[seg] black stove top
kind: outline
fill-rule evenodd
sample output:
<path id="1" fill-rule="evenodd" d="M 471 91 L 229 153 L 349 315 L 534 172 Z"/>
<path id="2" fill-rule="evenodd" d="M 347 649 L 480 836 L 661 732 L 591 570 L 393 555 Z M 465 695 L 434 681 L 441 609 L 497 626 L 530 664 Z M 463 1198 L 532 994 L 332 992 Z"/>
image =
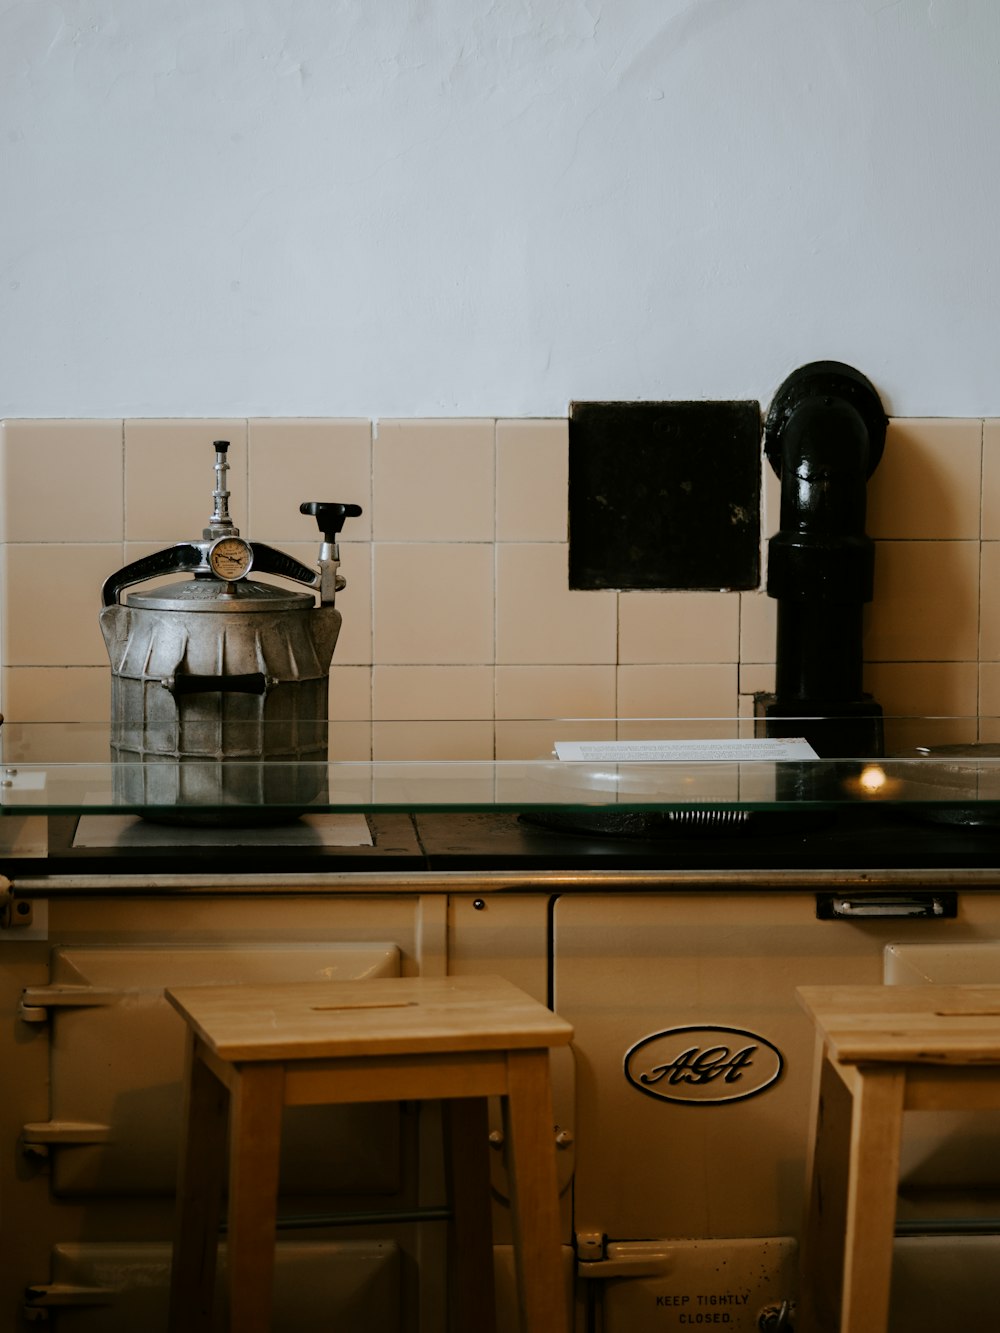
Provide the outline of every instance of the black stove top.
<path id="1" fill-rule="evenodd" d="M 189 845 L 183 833 L 173 829 L 164 846 L 74 846 L 77 816 L 49 816 L 48 856 L 5 857 L 0 868 L 8 877 L 71 874 L 197 874 L 208 871 L 235 874 L 500 871 L 706 871 L 946 869 L 1000 871 L 1000 829 L 932 821 L 891 808 L 856 808 L 756 825 L 640 830 L 639 834 L 550 825 L 516 813 L 451 813 L 379 814 L 368 817 L 372 846 L 291 846 L 278 829 L 268 845 L 244 845 L 236 829 L 230 842 L 212 847 Z"/>

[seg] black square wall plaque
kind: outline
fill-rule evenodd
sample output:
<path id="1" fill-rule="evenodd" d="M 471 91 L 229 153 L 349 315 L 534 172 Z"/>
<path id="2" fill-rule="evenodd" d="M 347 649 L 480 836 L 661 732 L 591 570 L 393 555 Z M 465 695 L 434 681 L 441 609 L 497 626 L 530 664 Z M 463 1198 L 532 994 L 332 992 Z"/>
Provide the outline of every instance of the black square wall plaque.
<path id="1" fill-rule="evenodd" d="M 759 585 L 761 453 L 760 448 L 761 416 L 758 402 L 572 402 L 569 420 L 569 582 L 572 589 L 747 590 Z"/>

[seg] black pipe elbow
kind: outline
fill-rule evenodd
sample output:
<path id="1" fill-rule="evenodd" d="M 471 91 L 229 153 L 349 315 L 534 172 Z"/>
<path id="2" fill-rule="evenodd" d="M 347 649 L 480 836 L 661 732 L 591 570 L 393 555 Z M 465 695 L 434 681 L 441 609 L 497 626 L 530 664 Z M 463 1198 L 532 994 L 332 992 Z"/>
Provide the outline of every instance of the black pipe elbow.
<path id="1" fill-rule="evenodd" d="M 778 532 L 770 539 L 767 591 L 773 598 L 816 598 L 826 601 L 870 601 L 873 594 L 874 547 L 865 532 L 866 480 L 868 475 L 869 433 L 862 416 L 850 403 L 827 396 L 805 398 L 786 422 L 780 441 L 781 504 Z"/>
<path id="2" fill-rule="evenodd" d="M 815 362 L 796 370 L 778 389 L 765 421 L 765 454 L 781 481 L 780 529 L 769 541 L 767 593 L 778 601 L 775 694 L 758 697 L 758 712 L 770 717 L 881 717 L 881 710 L 863 690 L 862 610 L 873 597 L 874 547 L 865 530 L 867 480 L 881 459 L 888 421 L 874 386 L 859 372 L 839 362 Z M 846 753 L 870 752 L 873 741 Z M 820 753 L 831 751 L 827 740 Z M 840 730 L 846 744 L 849 732 Z"/>

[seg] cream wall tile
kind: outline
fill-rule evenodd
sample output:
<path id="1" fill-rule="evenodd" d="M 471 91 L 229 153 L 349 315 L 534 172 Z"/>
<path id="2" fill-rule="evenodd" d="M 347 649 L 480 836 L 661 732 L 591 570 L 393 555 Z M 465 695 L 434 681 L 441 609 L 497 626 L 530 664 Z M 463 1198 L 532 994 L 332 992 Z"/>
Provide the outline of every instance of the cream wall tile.
<path id="1" fill-rule="evenodd" d="M 901 662 L 867 663 L 864 672 L 864 687 L 882 707 L 886 717 L 973 717 L 977 711 L 978 671 L 976 662 L 945 662 Z"/>
<path id="2" fill-rule="evenodd" d="M 616 679 L 614 665 L 600 666 L 499 666 L 496 670 L 496 717 L 502 719 L 565 718 L 595 717 L 614 718 L 616 710 Z"/>
<path id="3" fill-rule="evenodd" d="M 370 664 L 372 660 L 371 627 L 371 545 L 366 542 L 341 541 L 339 545 L 341 558 L 340 572 L 346 579 L 346 587 L 336 594 L 336 607 L 342 613 L 343 621 L 333 659 L 336 664 Z M 279 548 L 311 569 L 317 569 L 318 540 L 316 544 L 306 543 L 282 542 Z M 268 574 L 256 576 L 251 572 L 251 579 L 258 577 L 260 582 L 304 592 L 312 591 L 295 581 Z"/>
<path id="4" fill-rule="evenodd" d="M 223 439 L 230 440 L 228 483 L 231 517 L 242 532 L 247 526 L 247 426 L 244 420 L 207 419 L 126 420 L 124 426 L 125 456 L 125 530 L 128 540 L 148 542 L 171 543 L 199 538 L 211 515 L 215 473 L 213 441 Z"/>
<path id="5" fill-rule="evenodd" d="M 498 541 L 545 541 L 566 542 L 568 538 L 568 420 L 528 420 L 497 420 L 496 431 L 497 491 L 496 498 L 496 536 Z"/>
<path id="6" fill-rule="evenodd" d="M 488 544 L 407 543 L 398 545 L 377 543 L 374 547 L 374 661 L 378 664 L 490 664 L 493 660 L 493 546 Z"/>
<path id="7" fill-rule="evenodd" d="M 618 668 L 618 711 L 620 717 L 736 717 L 738 710 L 738 673 L 735 664 L 671 665 L 622 666 Z"/>
<path id="8" fill-rule="evenodd" d="M 100 592 L 104 580 L 121 565 L 121 545 L 94 544 L 18 544 L 7 547 L 6 580 L 2 602 L 3 636 L 6 666 L 73 666 L 106 665 L 108 660 L 98 618 L 101 606 Z"/>
<path id="9" fill-rule="evenodd" d="M 387 722 L 377 721 L 373 723 L 373 758 L 377 761 L 444 760 L 488 761 L 493 759 L 493 721 L 467 722 L 441 720 L 434 722 Z"/>
<path id="10" fill-rule="evenodd" d="M 422 720 L 445 719 L 472 720 L 493 719 L 493 666 L 449 666 L 375 666 L 373 686 L 374 717 L 379 720 Z"/>
<path id="11" fill-rule="evenodd" d="M 700 741 L 708 739 L 731 740 L 741 728 L 734 728 L 733 721 L 734 714 L 730 713 L 721 718 L 687 714 L 655 718 L 620 718 L 617 725 L 617 736 L 619 740 L 631 742 L 650 739 L 666 741 Z"/>
<path id="12" fill-rule="evenodd" d="M 369 665 L 372 661 L 372 549 L 369 543 L 341 541 L 340 545 L 341 563 L 340 571 L 347 580 L 346 587 L 336 594 L 336 607 L 342 614 L 342 626 L 332 661 L 339 665 L 360 664 Z M 316 563 L 316 549 L 309 557 L 298 547 L 282 546 L 305 563 L 312 565 Z"/>
<path id="13" fill-rule="evenodd" d="M 867 531 L 872 537 L 887 539 L 978 539 L 980 528 L 980 486 L 982 423 L 978 420 L 898 419 L 890 420 L 883 456 L 868 483 Z"/>
<path id="14" fill-rule="evenodd" d="M 874 601 L 865 607 L 864 657 L 869 661 L 936 661 L 976 659 L 978 646 L 979 543 L 975 542 L 909 542 L 877 542 L 876 551 Z"/>
<path id="15" fill-rule="evenodd" d="M 981 739 L 994 743 L 1000 742 L 1000 663 L 981 663 L 979 670 L 979 715 L 983 722 L 980 735 Z"/>
<path id="16" fill-rule="evenodd" d="M 369 763 L 372 755 L 372 724 L 370 719 L 352 720 L 333 719 L 329 729 L 331 759 L 341 763 Z M 352 783 L 353 779 L 348 775 L 347 782 Z"/>
<path id="17" fill-rule="evenodd" d="M 439 420 L 411 421 L 379 420 L 373 445 L 373 533 L 379 541 L 492 541 L 494 534 L 494 449 L 495 427 L 493 420 Z"/>
<path id="18" fill-rule="evenodd" d="M 773 664 L 776 650 L 777 616 L 777 600 L 764 593 L 740 593 L 740 662 L 745 663 Z"/>
<path id="19" fill-rule="evenodd" d="M 371 537 L 371 423 L 366 420 L 275 420 L 251 419 L 248 424 L 249 515 L 244 532 L 253 539 L 278 543 L 320 538 L 315 518 L 300 514 L 299 507 L 303 501 L 336 501 L 362 505 L 362 516 L 348 519 L 343 530 L 343 538 L 358 541 Z"/>
<path id="20" fill-rule="evenodd" d="M 741 699 L 745 696 L 751 697 L 757 693 L 773 693 L 775 688 L 775 667 L 771 664 L 750 663 L 752 664 L 741 664 L 739 668 L 739 691 Z"/>
<path id="21" fill-rule="evenodd" d="M 982 526 L 981 535 L 984 540 L 1000 540 L 1000 420 L 990 419 L 983 423 L 982 515 Z"/>
<path id="22" fill-rule="evenodd" d="M 7 722 L 85 722 L 108 723 L 110 715 L 111 674 L 109 666 L 99 667 L 13 667 L 4 670 L 4 710 Z"/>
<path id="23" fill-rule="evenodd" d="M 330 684 L 328 714 L 331 720 L 355 721 L 371 719 L 371 668 L 367 666 L 351 666 L 337 665 L 336 653 L 330 672 Z"/>
<path id="24" fill-rule="evenodd" d="M 568 590 L 568 547 L 563 544 L 500 544 L 497 549 L 497 662 L 507 664 L 599 664 L 616 662 L 617 593 Z"/>
<path id="25" fill-rule="evenodd" d="M 980 587 L 981 591 L 979 659 L 986 661 L 1000 660 L 1000 542 L 989 541 L 981 545 Z"/>
<path id="26" fill-rule="evenodd" d="M 377 716 L 474 716 L 524 717 L 566 714 L 729 716 L 772 687 L 777 603 L 764 594 L 569 592 L 566 571 L 567 422 L 555 420 L 381 422 L 374 447 L 367 420 L 253 420 L 239 421 L 11 421 L 0 426 L 0 518 L 10 544 L 0 550 L 4 703 L 49 719 L 106 716 L 110 678 L 97 620 L 102 579 L 129 559 L 199 535 L 211 512 L 213 439 L 230 438 L 232 517 L 247 535 L 275 543 L 313 568 L 320 536 L 297 508 L 303 498 L 356 500 L 366 508 L 362 520 L 349 520 L 341 550 L 348 587 L 337 598 L 345 622 L 334 658 L 330 715 L 366 724 L 374 691 Z M 986 712 L 1000 664 L 1000 612 L 989 594 L 1000 578 L 1000 421 L 895 420 L 891 423 L 885 456 L 869 484 L 869 531 L 877 537 L 875 601 L 865 610 L 866 685 L 887 711 L 974 713 L 980 688 Z M 778 529 L 779 483 L 764 466 L 765 535 Z M 374 475 L 374 521 L 400 534 L 375 551 L 374 643 L 370 484 Z M 38 615 L 38 588 L 60 588 L 60 616 L 46 621 Z M 484 736 L 459 743 L 456 734 L 443 743 L 467 755 L 482 751 Z M 367 729 L 353 756 L 366 757 L 373 742 Z M 979 548 L 981 450 L 983 547 Z M 511 757 L 524 747 L 513 737 Z"/>
<path id="27" fill-rule="evenodd" d="M 621 664 L 676 662 L 708 662 L 737 661 L 739 653 L 740 600 L 739 594 L 683 592 L 622 592 L 619 597 L 618 657 Z"/>
<path id="28" fill-rule="evenodd" d="M 567 734 L 564 725 L 554 729 L 550 722 L 497 719 L 495 726 L 495 755 L 498 760 L 523 760 L 550 759 L 554 757 L 554 744 L 556 740 L 591 741 L 612 741 L 618 738 L 615 721 L 574 720 L 571 735 Z"/>
<path id="29" fill-rule="evenodd" d="M 0 540 L 36 542 L 120 541 L 124 533 L 123 479 L 122 475 L 123 421 L 49 420 L 8 420 L 0 425 Z"/>

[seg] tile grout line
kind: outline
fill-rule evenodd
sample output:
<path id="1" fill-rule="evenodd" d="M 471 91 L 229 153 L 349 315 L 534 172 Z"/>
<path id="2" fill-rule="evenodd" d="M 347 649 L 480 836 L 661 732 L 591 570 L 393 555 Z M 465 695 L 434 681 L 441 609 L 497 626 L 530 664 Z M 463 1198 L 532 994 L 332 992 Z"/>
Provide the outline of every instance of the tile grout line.
<path id="1" fill-rule="evenodd" d="M 370 760 L 374 761 L 375 747 L 375 640 L 376 605 L 375 590 L 376 579 L 375 564 L 375 444 L 378 438 L 378 418 L 370 418 L 369 423 L 368 452 L 368 488 L 367 495 L 369 510 L 369 619 L 368 642 L 368 747 Z"/>
<path id="2" fill-rule="evenodd" d="M 491 682 L 492 716 L 491 721 L 493 758 L 496 762 L 498 748 L 497 693 L 498 617 L 498 555 L 499 543 L 498 539 L 499 467 L 499 446 L 498 437 L 499 419 L 495 418 L 493 422 L 492 442 L 493 446 L 493 500 L 492 509 L 493 531 L 492 590 L 492 608 L 491 627 L 492 631 L 491 668 Z"/>
<path id="3" fill-rule="evenodd" d="M 982 688 L 984 565 L 984 531 L 983 512 L 985 496 L 984 486 L 985 478 L 985 419 L 981 419 L 979 438 L 979 545 L 977 607 L 977 631 L 976 654 L 977 659 L 976 682 L 976 692 L 977 740 L 981 740 Z"/>

